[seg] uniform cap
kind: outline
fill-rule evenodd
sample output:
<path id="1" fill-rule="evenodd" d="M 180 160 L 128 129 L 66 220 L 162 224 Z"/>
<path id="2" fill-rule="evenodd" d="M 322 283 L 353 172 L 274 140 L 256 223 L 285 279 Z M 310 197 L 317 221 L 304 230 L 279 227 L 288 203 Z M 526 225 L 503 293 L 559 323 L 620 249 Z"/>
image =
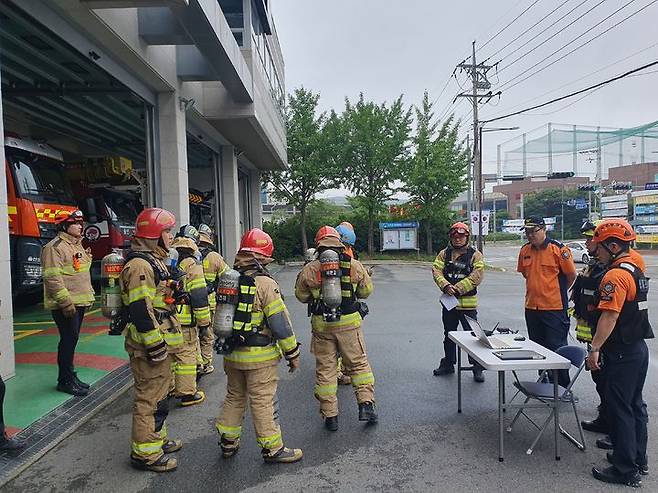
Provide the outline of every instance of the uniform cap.
<path id="1" fill-rule="evenodd" d="M 543 218 L 535 216 L 531 216 L 527 218 L 526 218 L 524 222 L 524 228 L 527 229 L 534 229 L 532 228 L 542 229 L 546 227 L 546 224 Z"/>

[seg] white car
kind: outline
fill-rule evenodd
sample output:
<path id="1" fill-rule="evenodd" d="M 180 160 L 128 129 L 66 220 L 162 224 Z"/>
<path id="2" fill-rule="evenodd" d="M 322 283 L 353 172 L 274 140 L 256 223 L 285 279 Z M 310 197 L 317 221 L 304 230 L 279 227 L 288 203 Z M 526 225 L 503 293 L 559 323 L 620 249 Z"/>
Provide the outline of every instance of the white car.
<path id="1" fill-rule="evenodd" d="M 581 262 L 586 264 L 590 261 L 590 256 L 587 250 L 586 246 L 585 241 L 574 241 L 566 244 L 566 246 L 570 249 L 575 262 Z"/>

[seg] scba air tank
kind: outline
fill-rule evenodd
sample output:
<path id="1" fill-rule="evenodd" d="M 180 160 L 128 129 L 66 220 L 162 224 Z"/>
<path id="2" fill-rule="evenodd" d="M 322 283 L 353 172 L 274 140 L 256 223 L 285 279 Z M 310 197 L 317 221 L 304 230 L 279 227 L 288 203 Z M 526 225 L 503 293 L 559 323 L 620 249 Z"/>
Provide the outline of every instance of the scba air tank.
<path id="1" fill-rule="evenodd" d="M 337 321 L 340 317 L 339 308 L 342 302 L 340 261 L 338 253 L 332 250 L 325 250 L 320 254 L 319 259 L 321 266 L 321 295 L 324 308 L 324 317 L 325 321 Z"/>

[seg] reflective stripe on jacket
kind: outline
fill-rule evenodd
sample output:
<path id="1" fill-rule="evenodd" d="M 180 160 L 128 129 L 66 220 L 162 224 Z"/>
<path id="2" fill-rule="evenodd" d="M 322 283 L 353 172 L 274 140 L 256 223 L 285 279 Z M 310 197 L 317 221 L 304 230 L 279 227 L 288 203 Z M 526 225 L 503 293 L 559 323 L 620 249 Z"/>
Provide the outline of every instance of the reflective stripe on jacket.
<path id="1" fill-rule="evenodd" d="M 65 232 L 59 232 L 57 236 L 42 248 L 42 258 L 44 294 L 44 308 L 51 310 L 61 309 L 71 305 L 80 306 L 91 306 L 94 302 L 94 290 L 91 283 L 90 270 L 92 258 L 82 246 L 80 238 L 76 238 Z"/>

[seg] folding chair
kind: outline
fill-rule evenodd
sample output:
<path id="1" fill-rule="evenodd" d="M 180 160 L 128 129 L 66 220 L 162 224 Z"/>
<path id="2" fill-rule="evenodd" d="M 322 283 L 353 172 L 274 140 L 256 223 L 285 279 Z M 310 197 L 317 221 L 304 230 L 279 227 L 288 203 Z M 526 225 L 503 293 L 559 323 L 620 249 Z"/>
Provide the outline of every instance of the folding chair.
<path id="1" fill-rule="evenodd" d="M 513 372 L 516 380 L 513 385 L 518 389 L 510 403 L 521 393 L 526 397 L 524 406 L 532 400 L 537 400 L 540 404 L 526 406 L 532 408 L 542 407 L 542 403 L 552 411 L 540 427 L 525 411 L 523 407 L 519 409 L 511 423 L 507 428 L 507 432 L 511 432 L 513 426 L 522 414 L 534 426 L 540 431 L 526 453 L 530 455 L 553 417 L 556 409 L 548 407 L 554 403 L 554 390 L 553 383 L 544 383 L 548 370 L 544 370 L 537 381 L 519 381 L 517 374 Z M 568 359 L 577 370 L 567 388 L 560 386 L 558 390 L 558 412 L 562 405 L 570 404 L 573 409 L 580 436 L 580 442 L 569 433 L 560 425 L 560 433 L 582 451 L 586 449 L 584 434 L 581 425 L 576 406 L 577 399 L 572 392 L 572 388 L 585 367 L 587 352 L 581 346 L 564 346 L 557 349 L 556 353 Z"/>

